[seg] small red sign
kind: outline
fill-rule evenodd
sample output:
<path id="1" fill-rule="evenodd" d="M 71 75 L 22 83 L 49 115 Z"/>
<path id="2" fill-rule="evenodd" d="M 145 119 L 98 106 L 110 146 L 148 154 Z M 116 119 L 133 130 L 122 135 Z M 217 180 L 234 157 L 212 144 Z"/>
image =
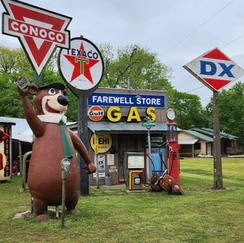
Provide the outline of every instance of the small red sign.
<path id="1" fill-rule="evenodd" d="M 104 116 L 104 111 L 102 107 L 98 106 L 92 106 L 88 111 L 88 117 L 93 121 L 98 121 L 102 120 L 102 119 Z"/>

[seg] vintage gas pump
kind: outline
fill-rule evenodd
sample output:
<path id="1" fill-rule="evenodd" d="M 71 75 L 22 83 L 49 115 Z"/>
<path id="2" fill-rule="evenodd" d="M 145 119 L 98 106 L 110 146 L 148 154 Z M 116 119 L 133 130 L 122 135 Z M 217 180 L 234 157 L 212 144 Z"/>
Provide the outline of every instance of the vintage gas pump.
<path id="1" fill-rule="evenodd" d="M 174 122 L 176 115 L 175 111 L 174 110 L 170 108 L 169 110 L 168 108 L 166 115 L 168 120 L 167 125 L 167 133 L 168 161 L 168 173 L 178 184 L 180 181 L 180 170 L 179 165 L 178 150 L 180 149 L 180 145 L 178 143 L 177 124 L 178 123 Z"/>
<path id="2" fill-rule="evenodd" d="M 125 160 L 127 168 L 126 173 L 126 187 L 131 191 L 135 190 L 139 190 L 143 189 L 142 176 L 143 171 L 144 167 L 144 153 L 134 152 L 126 152 L 125 155 Z"/>

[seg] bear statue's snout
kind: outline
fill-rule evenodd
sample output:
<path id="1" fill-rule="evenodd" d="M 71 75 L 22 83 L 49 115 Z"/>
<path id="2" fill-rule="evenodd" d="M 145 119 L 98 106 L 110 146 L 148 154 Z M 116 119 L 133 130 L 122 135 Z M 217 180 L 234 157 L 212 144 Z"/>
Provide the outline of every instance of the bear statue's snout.
<path id="1" fill-rule="evenodd" d="M 63 95 L 59 95 L 61 96 L 58 96 L 58 103 L 64 106 L 67 106 L 68 105 L 68 101 L 69 101 L 67 97 Z"/>

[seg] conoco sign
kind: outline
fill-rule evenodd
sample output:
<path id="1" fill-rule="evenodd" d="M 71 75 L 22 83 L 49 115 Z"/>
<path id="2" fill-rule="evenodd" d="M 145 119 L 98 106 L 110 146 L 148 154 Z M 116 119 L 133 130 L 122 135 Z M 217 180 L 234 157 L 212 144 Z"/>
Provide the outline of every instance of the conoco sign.
<path id="1" fill-rule="evenodd" d="M 1 1 L 7 12 L 3 14 L 3 18 L 2 33 L 8 35 L 14 36 L 19 38 L 20 42 L 24 49 L 33 67 L 39 75 L 49 60 L 54 51 L 57 46 L 63 48 L 69 48 L 70 34 L 69 30 L 66 29 L 72 19 L 72 18 L 53 12 L 25 3 L 18 1 L 5 0 L 1 0 Z"/>

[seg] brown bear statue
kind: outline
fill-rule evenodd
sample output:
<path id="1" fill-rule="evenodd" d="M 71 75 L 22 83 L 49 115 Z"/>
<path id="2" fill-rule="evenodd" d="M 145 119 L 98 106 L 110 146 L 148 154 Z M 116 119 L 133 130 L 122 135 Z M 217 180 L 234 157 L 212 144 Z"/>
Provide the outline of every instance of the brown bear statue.
<path id="1" fill-rule="evenodd" d="M 65 115 L 68 105 L 68 99 L 65 95 L 66 93 L 65 86 L 60 83 L 55 83 L 38 87 L 37 85 L 27 83 L 25 87 L 18 85 L 18 91 L 21 97 L 25 117 L 35 137 L 33 145 L 27 180 L 29 190 L 33 199 L 34 214 L 40 219 L 49 218 L 45 213 L 48 206 L 57 206 L 62 204 L 62 180 L 61 161 L 67 157 L 67 145 L 70 148 L 68 158 L 70 161 L 70 166 L 65 185 L 66 189 L 66 196 L 65 205 L 68 213 L 79 213 L 75 209 L 79 197 L 80 171 L 75 151 L 77 150 L 84 160 L 86 164 L 85 168 L 88 173 L 92 173 L 96 171 L 96 167 L 91 160 L 88 151 L 79 137 L 66 127 Z M 69 144 L 63 145 L 62 129 L 64 128 L 66 138 Z M 33 108 L 28 97 L 29 94 L 34 95 Z M 21 83 L 23 78 L 22 76 L 17 82 Z"/>

